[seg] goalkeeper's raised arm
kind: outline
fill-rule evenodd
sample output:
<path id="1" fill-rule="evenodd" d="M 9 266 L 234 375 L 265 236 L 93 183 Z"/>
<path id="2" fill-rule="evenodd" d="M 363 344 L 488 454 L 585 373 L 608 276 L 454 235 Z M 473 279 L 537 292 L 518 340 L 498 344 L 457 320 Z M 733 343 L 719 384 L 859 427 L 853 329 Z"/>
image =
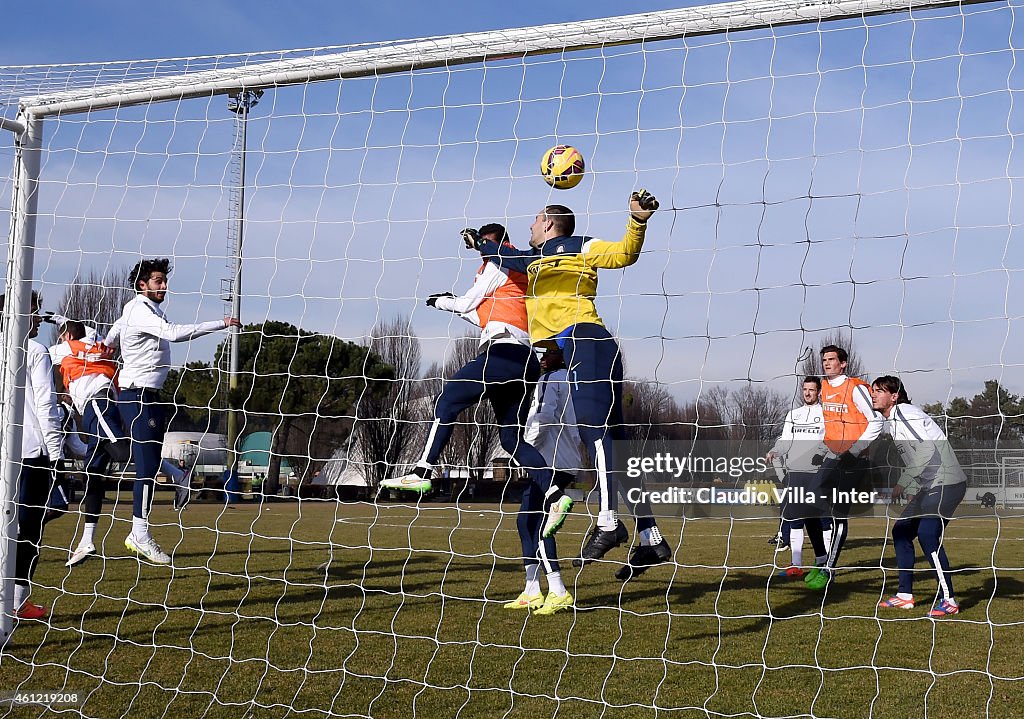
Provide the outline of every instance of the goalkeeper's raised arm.
<path id="1" fill-rule="evenodd" d="M 484 258 L 507 270 L 521 272 L 529 276 L 527 303 L 532 341 L 544 343 L 578 324 L 604 325 L 593 302 L 598 290 L 598 269 L 620 269 L 634 264 L 639 257 L 645 237 L 647 222 L 659 206 L 657 199 L 644 189 L 630 194 L 626 232 L 622 239 L 616 242 L 575 235 L 576 221 L 572 209 L 562 205 L 547 205 L 539 212 L 530 228 L 530 250 L 518 250 L 484 238 L 464 237 L 468 246 L 477 248 Z"/>
<path id="2" fill-rule="evenodd" d="M 618 344 L 605 327 L 595 305 L 598 287 L 598 269 L 620 269 L 636 263 L 642 249 L 648 221 L 659 206 L 656 197 L 642 189 L 629 195 L 626 232 L 622 240 L 613 242 L 575 235 L 576 223 L 572 210 L 562 205 L 546 205 L 536 216 L 530 230 L 530 252 L 501 247 L 497 242 L 466 238 L 468 245 L 479 249 L 484 258 L 506 268 L 525 273 L 529 280 L 526 301 L 531 342 L 547 347 L 556 346 L 563 351 L 571 377 L 570 390 L 582 438 L 596 461 L 600 502 L 597 525 L 575 564 L 598 559 L 627 540 L 628 534 L 617 515 L 617 495 L 612 476 L 614 440 L 622 439 L 622 396 L 623 366 Z M 630 560 L 631 571 L 619 578 L 631 578 L 646 568 L 668 560 L 672 554 L 649 511 L 642 510 L 636 525 L 641 538 Z M 550 513 L 561 497 L 556 493 L 549 495 L 544 506 Z"/>
<path id="3" fill-rule="evenodd" d="M 595 239 L 590 239 L 584 244 L 583 251 L 588 264 L 601 269 L 620 269 L 632 265 L 639 259 L 646 233 L 647 221 L 659 207 L 657 199 L 644 189 L 630 194 L 630 213 L 623 239 L 617 242 Z"/>

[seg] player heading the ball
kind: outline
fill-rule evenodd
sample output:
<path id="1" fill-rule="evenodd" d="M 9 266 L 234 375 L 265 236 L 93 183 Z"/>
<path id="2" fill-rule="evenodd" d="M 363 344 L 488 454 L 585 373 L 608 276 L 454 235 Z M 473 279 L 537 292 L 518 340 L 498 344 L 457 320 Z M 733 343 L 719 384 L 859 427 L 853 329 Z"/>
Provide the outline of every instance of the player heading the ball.
<path id="1" fill-rule="evenodd" d="M 408 474 L 383 480 L 379 488 L 414 491 L 424 495 L 432 490 L 432 473 L 451 437 L 460 414 L 486 398 L 491 402 L 499 428 L 499 441 L 502 447 L 529 475 L 541 487 L 549 486 L 552 474 L 542 455 L 522 438 L 522 427 L 529 409 L 532 389 L 540 374 L 540 364 L 532 351 L 527 330 L 527 316 L 524 302 L 527 280 L 525 275 L 484 262 L 475 275 L 472 286 L 460 297 L 448 292 L 432 294 L 426 301 L 427 306 L 454 313 L 481 330 L 478 354 L 444 383 L 442 391 L 435 403 L 434 416 L 421 458 Z M 463 237 L 472 237 L 514 248 L 503 225 L 492 223 L 479 228 L 463 230 Z"/>
<path id="2" fill-rule="evenodd" d="M 622 438 L 622 396 L 623 366 L 619 346 L 600 318 L 594 302 L 598 287 L 598 269 L 622 269 L 635 263 L 640 256 L 648 221 L 660 205 L 653 195 L 640 189 L 629 196 L 629 214 L 624 238 L 616 242 L 575 235 L 575 215 L 564 205 L 546 205 L 537 215 L 531 227 L 530 250 L 518 250 L 487 239 L 467 240 L 487 259 L 505 270 L 523 273 L 530 278 L 526 300 L 531 341 L 540 347 L 557 346 L 562 350 L 567 364 L 571 395 L 582 438 L 595 459 L 601 506 L 597 524 L 574 565 L 597 559 L 627 540 L 629 535 L 617 515 L 617 497 L 612 475 L 614 440 Z M 638 512 L 637 525 L 641 540 L 629 562 L 641 569 L 668 560 L 672 554 L 647 506 Z M 550 512 L 564 487 L 557 487 L 546 499 L 545 507 Z"/>

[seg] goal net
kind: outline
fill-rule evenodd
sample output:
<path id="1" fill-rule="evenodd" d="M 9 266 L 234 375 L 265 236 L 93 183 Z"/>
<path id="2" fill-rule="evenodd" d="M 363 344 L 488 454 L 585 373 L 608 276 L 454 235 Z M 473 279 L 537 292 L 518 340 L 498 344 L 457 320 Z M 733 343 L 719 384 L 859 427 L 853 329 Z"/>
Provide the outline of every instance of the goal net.
<path id="1" fill-rule="evenodd" d="M 0 68 L 2 196 L 12 226 L 6 265 L 3 479 L 5 507 L 17 507 L 29 287 L 41 293 L 42 308 L 106 327 L 117 317 L 128 269 L 142 258 L 172 259 L 167 316 L 180 324 L 219 319 L 240 296 L 236 387 L 230 390 L 228 333 L 176 344 L 162 397 L 176 440 L 163 453 L 190 473 L 193 502 L 179 513 L 161 487 L 151 517 L 153 535 L 173 559 L 166 568 L 141 562 L 123 547 L 132 522 L 131 470 L 111 474 L 90 560 L 66 567 L 86 520 L 78 501 L 45 528 L 29 597 L 49 610 L 44 620 L 6 620 L 0 690 L 0 713 L 42 715 L 42 704 L 71 716 L 775 717 L 1010 716 L 1018 712 L 1022 518 L 1012 509 L 983 507 L 975 487 L 944 533 L 961 612 L 940 622 L 926 616 L 936 596 L 935 572 L 918 556 L 915 611 L 879 609 L 898 581 L 890 531 L 902 508 L 880 504 L 854 520 L 837 576 L 823 592 L 782 576 L 791 556 L 765 543 L 778 529 L 777 507 L 728 504 L 713 511 L 671 505 L 657 509 L 672 559 L 627 582 L 618 580 L 630 543 L 580 571 L 572 567 L 598 512 L 586 472 L 577 483 L 579 503 L 557 537 L 574 608 L 546 618 L 502 608 L 523 590 L 523 562 L 516 521 L 522 479 L 499 458 L 495 420 L 481 407 L 463 413 L 428 497 L 375 492 L 380 479 L 404 473 L 421 456 L 437 391 L 477 349 L 460 317 L 424 305 L 432 293 L 465 293 L 481 263 L 460 238 L 462 228 L 500 222 L 523 249 L 538 209 L 555 202 L 575 211 L 578 234 L 617 240 L 623 234 L 631 191 L 647 187 L 661 202 L 636 265 L 602 274 L 597 308 L 622 347 L 627 426 L 668 439 L 720 432 L 772 445 L 786 410 L 799 406 L 804 352 L 838 336 L 855 351 L 861 377 L 895 374 L 946 428 L 965 417 L 994 431 L 963 437 L 991 465 L 1016 470 L 1021 427 L 1022 252 L 1019 201 L 1023 23 L 1020 0 L 979 3 L 753 0 L 583 22 L 382 44 L 204 58 Z M 586 176 L 574 190 L 553 190 L 539 177 L 539 158 L 556 144 L 572 144 L 586 157 Z M 9 542 L 2 597 L 11 610 L 14 545 Z M 993 402 L 970 404 L 993 380 L 1003 389 Z M 39 341 L 57 341 L 46 324 Z"/>

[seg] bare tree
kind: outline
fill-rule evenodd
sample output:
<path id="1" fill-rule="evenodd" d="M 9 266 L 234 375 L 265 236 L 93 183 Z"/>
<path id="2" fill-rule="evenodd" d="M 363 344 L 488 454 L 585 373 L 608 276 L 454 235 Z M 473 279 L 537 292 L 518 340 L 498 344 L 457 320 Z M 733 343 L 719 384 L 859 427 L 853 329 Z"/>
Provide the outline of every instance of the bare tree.
<path id="1" fill-rule="evenodd" d="M 102 331 L 110 327 L 121 315 L 124 307 L 135 295 L 128 282 L 129 268 L 122 268 L 101 272 L 94 269 L 85 274 L 79 274 L 68 284 L 58 304 L 58 314 L 93 325 Z"/>
<path id="2" fill-rule="evenodd" d="M 679 402 L 673 397 L 666 386 L 660 383 L 632 378 L 624 381 L 623 400 L 624 434 L 626 439 L 635 445 L 632 450 L 647 456 L 664 451 L 676 453 L 683 451 L 699 456 L 719 456 L 732 448 L 723 448 L 720 442 L 730 442 L 732 428 L 723 414 L 732 412 L 728 390 L 718 387 L 702 393 L 697 401 Z M 687 474 L 687 479 L 695 481 L 710 481 L 713 475 Z M 682 447 L 670 443 L 681 443 Z"/>
<path id="3" fill-rule="evenodd" d="M 846 350 L 849 356 L 846 372 L 849 377 L 862 377 L 866 370 L 860 357 L 855 348 L 852 332 L 841 329 L 836 329 L 821 337 L 816 344 L 810 347 L 810 352 L 801 362 L 799 371 L 802 376 L 817 376 L 821 378 L 824 374 L 821 362 L 821 349 L 826 346 L 833 345 L 840 347 Z"/>
<path id="4" fill-rule="evenodd" d="M 693 439 L 696 427 L 693 417 L 685 417 L 682 409 L 665 386 L 657 381 L 626 379 L 623 384 L 623 419 L 622 436 L 629 444 L 629 454 L 636 456 L 652 456 L 661 452 L 672 452 L 671 442 L 686 439 Z M 588 466 L 592 466 L 593 450 L 586 446 Z"/>
<path id="5" fill-rule="evenodd" d="M 489 402 L 483 401 L 466 411 L 459 417 L 451 438 L 441 456 L 441 462 L 449 466 L 468 468 L 471 478 L 481 479 L 498 447 L 498 428 L 496 418 Z M 427 421 L 432 421 L 436 401 L 447 381 L 462 367 L 478 354 L 479 337 L 469 334 L 455 340 L 453 348 L 442 365 L 435 363 L 429 368 L 421 385 L 425 400 L 421 406 L 427 416 Z"/>
<path id="6" fill-rule="evenodd" d="M 56 313 L 70 319 L 82 321 L 87 325 L 94 326 L 103 335 L 122 314 L 123 308 L 135 295 L 128 283 L 128 267 L 101 272 L 94 269 L 85 274 L 79 274 L 66 286 L 56 308 Z M 55 329 L 44 342 L 48 344 L 55 339 Z"/>
<path id="7" fill-rule="evenodd" d="M 699 421 L 699 413 L 696 404 L 680 405 L 663 384 L 657 382 L 633 378 L 625 380 L 623 390 L 623 400 L 624 436 L 631 441 L 673 441 L 694 439 L 698 433 L 698 427 L 707 423 Z"/>
<path id="8" fill-rule="evenodd" d="M 733 393 L 723 386 L 716 387 L 706 394 L 702 401 L 706 413 L 709 417 L 717 417 L 728 439 L 739 442 L 752 442 L 758 445 L 770 444 L 777 437 L 786 414 L 790 408 L 790 402 L 783 394 L 765 386 L 757 386 L 749 383 Z"/>
<path id="9" fill-rule="evenodd" d="M 669 428 L 666 424 L 675 405 L 675 401 L 664 386 L 657 382 L 635 379 L 629 379 L 624 382 L 623 391 L 623 418 L 624 422 L 623 433 L 628 440 L 645 441 L 666 438 Z"/>
<path id="10" fill-rule="evenodd" d="M 721 385 L 716 385 L 708 391 L 702 391 L 694 405 L 700 426 L 708 428 L 707 435 L 713 435 L 714 439 L 728 439 L 731 432 L 731 427 L 729 407 L 729 390 Z"/>
<path id="11" fill-rule="evenodd" d="M 420 342 L 407 316 L 396 316 L 376 324 L 371 333 L 367 349 L 393 368 L 394 376 L 387 391 L 372 395 L 366 393 L 357 405 L 356 436 L 355 448 L 369 486 L 375 487 L 387 476 L 392 467 L 408 464 L 419 450 L 418 441 L 421 434 L 417 421 L 417 384 L 422 356 Z"/>
<path id="12" fill-rule="evenodd" d="M 785 417 L 790 408 L 790 402 L 783 394 L 765 386 L 756 387 L 752 384 L 748 384 L 731 395 L 732 420 L 734 429 L 733 435 L 734 439 L 753 441 L 760 445 L 769 445 L 774 442 L 780 432 Z"/>

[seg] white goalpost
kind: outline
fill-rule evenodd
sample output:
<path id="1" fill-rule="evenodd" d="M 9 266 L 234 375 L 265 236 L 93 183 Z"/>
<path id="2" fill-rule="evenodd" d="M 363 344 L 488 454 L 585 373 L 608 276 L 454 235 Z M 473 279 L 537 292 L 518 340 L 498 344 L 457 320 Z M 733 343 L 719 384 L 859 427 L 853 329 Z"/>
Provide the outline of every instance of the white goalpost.
<path id="1" fill-rule="evenodd" d="M 10 197 L 0 361 L 0 488 L 4 533 L 0 541 L 0 715 L 48 709 L 73 716 L 545 717 L 700 717 L 1011 716 L 1020 679 L 1019 536 L 1024 519 L 1014 508 L 969 506 L 980 483 L 968 465 L 968 501 L 944 532 L 962 613 L 941 622 L 926 617 L 937 579 L 922 556 L 916 566 L 917 612 L 886 613 L 877 603 L 897 590 L 891 529 L 902 508 L 880 504 L 854 520 L 837 577 L 824 593 L 779 578 L 789 554 L 764 547 L 779 526 L 775 507 L 658 507 L 673 559 L 627 582 L 617 580 L 628 546 L 579 571 L 570 568 L 595 519 L 587 472 L 579 476 L 577 508 L 558 535 L 563 574 L 577 606 L 555 617 L 536 617 L 501 609 L 519 592 L 523 564 L 516 522 L 521 485 L 483 408 L 465 411 L 430 498 L 373 491 L 381 477 L 401 474 L 420 457 L 439 389 L 477 344 L 459 318 L 423 304 L 434 293 L 465 293 L 480 266 L 480 255 L 463 248 L 461 229 L 496 222 L 524 249 L 537 211 L 554 202 L 573 208 L 578 235 L 621 238 L 631 191 L 646 187 L 660 199 L 638 262 L 623 271 L 602 271 L 596 306 L 621 347 L 626 370 L 626 423 L 662 441 L 776 436 L 777 411 L 799 406 L 807 349 L 837 335 L 851 341 L 863 378 L 897 374 L 952 438 L 964 415 L 997 429 L 960 439 L 1008 478 L 1020 476 L 1021 400 L 1016 395 L 967 411 L 953 399 L 979 394 L 988 381 L 1024 394 L 1017 350 L 1024 321 L 1020 195 L 1022 0 L 750 0 L 552 25 L 383 43 L 210 57 L 0 68 L 0 164 L 11 164 L 0 190 Z M 172 564 L 152 567 L 123 550 L 131 519 L 130 473 L 109 477 L 92 559 L 65 566 L 86 515 L 77 502 L 45 528 L 30 595 L 49 607 L 45 620 L 17 620 L 14 599 L 28 344 L 33 291 L 46 309 L 104 327 L 97 297 L 119 297 L 128 268 L 143 259 L 166 257 L 173 263 L 166 313 L 175 323 L 201 322 L 238 308 L 244 326 L 231 346 L 224 333 L 173 346 L 171 375 L 161 395 L 171 426 L 187 442 L 193 503 L 179 512 L 160 490 L 150 523 Z M 559 143 L 577 147 L 586 159 L 586 176 L 573 190 L 551 189 L 537 170 L 543 151 Z M 770 472 L 723 486 L 733 494 L 772 483 Z M 226 97 L 261 92 L 239 120 Z"/>

